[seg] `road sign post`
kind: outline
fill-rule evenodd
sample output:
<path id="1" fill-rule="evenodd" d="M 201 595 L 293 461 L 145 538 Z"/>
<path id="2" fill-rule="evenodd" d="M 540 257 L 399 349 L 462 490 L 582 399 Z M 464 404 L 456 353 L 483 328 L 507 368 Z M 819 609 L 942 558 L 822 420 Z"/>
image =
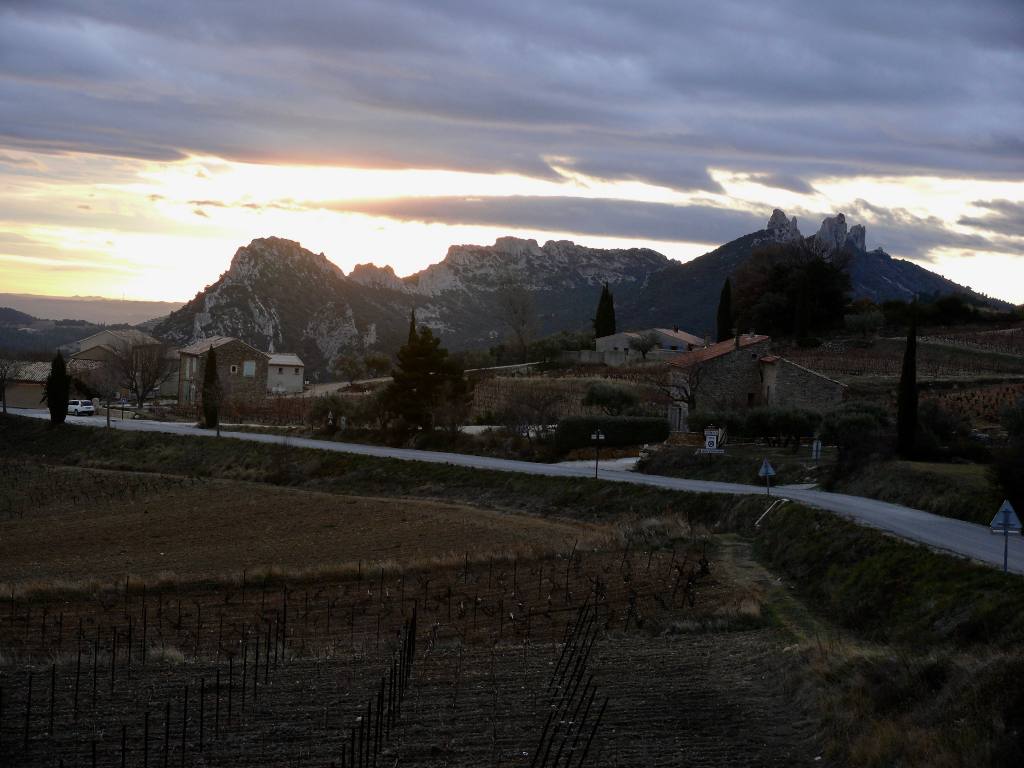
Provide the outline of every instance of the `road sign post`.
<path id="1" fill-rule="evenodd" d="M 1004 539 L 1004 573 L 1008 572 L 1008 538 L 1011 531 L 1019 534 L 1021 530 L 1021 523 L 1012 505 L 1009 500 L 1005 500 L 990 524 L 992 531 L 996 533 L 1002 532 Z"/>
<path id="2" fill-rule="evenodd" d="M 601 429 L 597 429 L 592 433 L 591 438 L 594 442 L 595 448 L 595 479 L 598 478 L 599 454 L 600 442 L 605 439 L 605 436 Z"/>
<path id="3" fill-rule="evenodd" d="M 758 474 L 765 479 L 766 485 L 766 491 L 767 495 L 771 496 L 771 477 L 776 474 L 775 470 L 765 457 Z"/>

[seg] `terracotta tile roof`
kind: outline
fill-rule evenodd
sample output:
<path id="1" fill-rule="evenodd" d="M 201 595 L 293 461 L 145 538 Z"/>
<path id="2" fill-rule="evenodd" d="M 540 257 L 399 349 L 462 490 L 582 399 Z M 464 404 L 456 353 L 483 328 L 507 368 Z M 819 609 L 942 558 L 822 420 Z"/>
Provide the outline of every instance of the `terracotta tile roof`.
<path id="1" fill-rule="evenodd" d="M 271 353 L 269 364 L 272 366 L 297 366 L 304 367 L 304 363 L 299 356 L 293 353 Z"/>
<path id="2" fill-rule="evenodd" d="M 673 358 L 668 361 L 669 365 L 684 368 L 728 354 L 736 349 L 735 339 L 729 339 L 706 347 L 697 348 Z M 739 344 L 741 349 L 770 340 L 770 336 L 762 335 L 748 335 L 741 335 Z"/>
<path id="3" fill-rule="evenodd" d="M 45 383 L 51 369 L 51 362 L 20 362 L 11 381 L 18 382 L 30 382 Z M 97 361 L 71 359 L 67 361 L 68 372 L 72 375 L 80 375 L 85 372 L 92 370 L 103 364 Z"/>
<path id="4" fill-rule="evenodd" d="M 200 356 L 209 351 L 211 347 L 215 349 L 231 342 L 238 341 L 256 352 L 269 358 L 270 354 L 259 350 L 244 342 L 234 337 L 218 336 L 212 336 L 206 338 L 200 339 L 187 346 L 180 348 L 179 353 L 189 355 Z"/>

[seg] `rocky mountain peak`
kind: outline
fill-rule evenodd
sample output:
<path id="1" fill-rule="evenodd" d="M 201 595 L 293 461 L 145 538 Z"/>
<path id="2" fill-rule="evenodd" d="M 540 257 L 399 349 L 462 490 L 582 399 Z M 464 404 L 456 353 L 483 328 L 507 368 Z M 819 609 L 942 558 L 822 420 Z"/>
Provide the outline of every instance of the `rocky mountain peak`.
<path id="1" fill-rule="evenodd" d="M 342 270 L 327 259 L 323 253 L 315 254 L 303 248 L 299 242 L 277 237 L 253 239 L 248 246 L 240 247 L 233 256 L 230 266 L 224 276 L 236 281 L 246 282 L 256 278 L 277 274 L 282 270 L 290 271 L 311 272 L 327 276 L 344 277 Z"/>
<path id="2" fill-rule="evenodd" d="M 793 242 L 799 240 L 803 237 L 798 228 L 796 217 L 789 218 L 781 209 L 775 208 L 765 228 L 766 235 L 756 239 L 754 246 L 765 244 Z"/>
<path id="3" fill-rule="evenodd" d="M 864 225 L 854 225 L 848 228 L 844 214 L 840 213 L 833 216 L 826 217 L 818 231 L 811 239 L 812 248 L 823 257 L 828 258 L 833 254 L 849 245 L 858 251 L 866 251 L 866 230 Z"/>
<path id="4" fill-rule="evenodd" d="M 354 265 L 352 272 L 348 275 L 350 280 L 363 285 L 401 291 L 405 291 L 408 287 L 405 282 L 395 274 L 393 269 L 389 264 L 381 267 L 371 263 Z"/>

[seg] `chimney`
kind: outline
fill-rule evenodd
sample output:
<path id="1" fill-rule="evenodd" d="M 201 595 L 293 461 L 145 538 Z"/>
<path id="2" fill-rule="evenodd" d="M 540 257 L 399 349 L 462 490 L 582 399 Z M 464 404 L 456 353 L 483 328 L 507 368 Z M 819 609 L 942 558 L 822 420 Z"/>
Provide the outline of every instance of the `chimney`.
<path id="1" fill-rule="evenodd" d="M 710 346 L 710 336 L 709 332 L 706 331 L 704 337 L 704 348 L 706 348 Z"/>
<path id="2" fill-rule="evenodd" d="M 673 331 L 677 333 L 679 332 L 679 327 L 678 325 L 674 325 L 673 327 Z"/>
<path id="3" fill-rule="evenodd" d="M 734 335 L 734 345 L 737 350 L 740 348 L 740 333 L 738 327 L 733 329 Z"/>

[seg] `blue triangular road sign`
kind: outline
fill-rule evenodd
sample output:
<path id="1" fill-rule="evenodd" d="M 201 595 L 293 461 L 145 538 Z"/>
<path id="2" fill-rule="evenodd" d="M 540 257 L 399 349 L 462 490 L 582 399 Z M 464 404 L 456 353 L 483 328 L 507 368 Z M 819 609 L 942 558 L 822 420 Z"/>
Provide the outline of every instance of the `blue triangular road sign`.
<path id="1" fill-rule="evenodd" d="M 1013 507 L 1007 499 L 997 512 L 990 525 L 992 529 L 1012 531 L 1020 531 L 1022 526 L 1020 521 Z"/>
<path id="2" fill-rule="evenodd" d="M 775 476 L 776 473 L 774 469 L 768 461 L 767 458 L 765 458 L 759 471 L 759 477 L 770 477 Z"/>

